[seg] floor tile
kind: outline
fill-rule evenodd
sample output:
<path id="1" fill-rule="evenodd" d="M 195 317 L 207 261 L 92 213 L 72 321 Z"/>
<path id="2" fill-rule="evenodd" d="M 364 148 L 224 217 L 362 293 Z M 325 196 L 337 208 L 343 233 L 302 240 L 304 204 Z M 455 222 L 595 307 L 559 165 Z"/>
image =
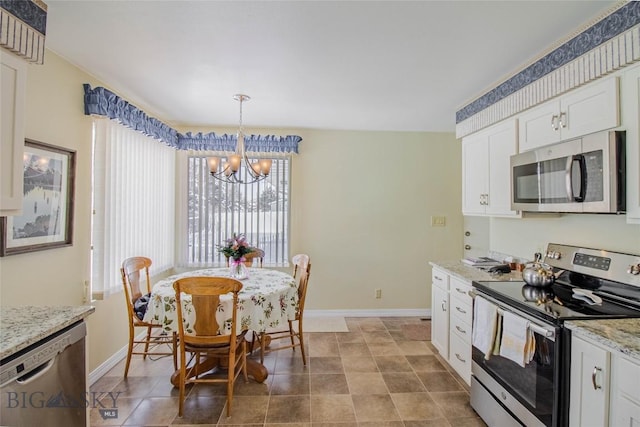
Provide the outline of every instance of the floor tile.
<path id="1" fill-rule="evenodd" d="M 310 395 L 300 396 L 288 396 L 270 396 L 266 419 L 266 423 L 281 423 L 304 422 L 311 422 L 310 409 Z"/>
<path id="2" fill-rule="evenodd" d="M 310 374 L 310 391 L 312 395 L 323 394 L 349 394 L 349 390 L 346 379 L 345 374 Z"/>
<path id="3" fill-rule="evenodd" d="M 470 407 L 469 396 L 466 392 L 435 392 L 431 394 L 432 399 L 440 406 L 444 414 L 447 419 L 463 417 L 475 417 L 476 415 L 475 411 Z"/>
<path id="4" fill-rule="evenodd" d="M 305 374 L 277 374 L 272 376 L 270 390 L 272 395 L 306 395 L 310 394 L 310 384 L 309 375 Z"/>
<path id="5" fill-rule="evenodd" d="M 418 377 L 414 372 L 383 372 L 382 375 L 384 381 L 390 393 L 418 393 L 426 391 L 425 387 Z"/>
<path id="6" fill-rule="evenodd" d="M 401 420 L 390 394 L 380 394 L 378 395 L 351 395 L 355 410 L 357 422 L 374 421 L 390 421 Z"/>
<path id="7" fill-rule="evenodd" d="M 310 374 L 329 373 L 343 373 L 344 371 L 341 358 L 336 356 L 337 357 L 314 357 L 310 358 L 309 362 Z"/>
<path id="8" fill-rule="evenodd" d="M 420 372 L 417 374 L 421 381 L 429 392 L 436 392 L 459 391 L 463 390 L 459 383 L 455 379 L 452 374 L 446 371 L 435 371 L 431 372 Z"/>
<path id="9" fill-rule="evenodd" d="M 178 406 L 178 398 L 162 397 L 149 398 L 142 399 L 138 406 L 133 410 L 131 414 L 126 420 L 123 425 L 131 426 L 146 425 L 170 425 L 177 416 Z"/>
<path id="10" fill-rule="evenodd" d="M 346 376 L 350 394 L 381 394 L 388 393 L 389 391 L 385 382 L 381 374 L 376 372 L 374 373 L 348 373 Z"/>
<path id="11" fill-rule="evenodd" d="M 356 420 L 351 397 L 347 394 L 342 395 L 315 395 L 311 396 L 311 419 L 312 423 L 321 422 L 325 423 L 330 422 L 355 422 Z"/>
<path id="12" fill-rule="evenodd" d="M 424 392 L 425 393 L 394 393 L 390 395 L 398 411 L 402 420 L 430 420 L 442 418 L 444 414 L 439 406 L 430 398 L 428 393 Z"/>

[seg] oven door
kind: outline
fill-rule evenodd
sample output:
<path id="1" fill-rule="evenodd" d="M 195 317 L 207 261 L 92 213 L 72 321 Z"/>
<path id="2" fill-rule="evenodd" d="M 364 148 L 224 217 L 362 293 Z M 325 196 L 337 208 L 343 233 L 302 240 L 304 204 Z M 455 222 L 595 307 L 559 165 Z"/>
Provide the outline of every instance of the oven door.
<path id="1" fill-rule="evenodd" d="M 561 358 L 559 348 L 560 330 L 551 325 L 544 324 L 517 310 L 498 304 L 500 311 L 509 311 L 530 321 L 530 328 L 534 333 L 536 344 L 533 360 L 523 367 L 510 360 L 499 355 L 493 354 L 488 357 L 474 346 L 472 350 L 472 373 L 476 380 L 503 406 L 520 422 L 527 426 L 557 426 L 559 411 L 559 379 Z M 483 294 L 483 297 L 490 300 L 495 304 L 495 300 Z"/>

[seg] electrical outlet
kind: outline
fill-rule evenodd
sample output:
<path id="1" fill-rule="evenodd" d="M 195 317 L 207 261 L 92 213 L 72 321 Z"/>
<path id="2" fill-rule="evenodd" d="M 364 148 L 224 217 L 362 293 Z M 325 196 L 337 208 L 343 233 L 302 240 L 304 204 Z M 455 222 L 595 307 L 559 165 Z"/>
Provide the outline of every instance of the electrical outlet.
<path id="1" fill-rule="evenodd" d="M 446 225 L 446 217 L 444 216 L 431 216 L 431 226 L 434 227 L 434 226 L 443 227 Z"/>
<path id="2" fill-rule="evenodd" d="M 382 297 L 382 290 L 380 289 L 376 289 L 375 292 L 375 298 L 377 299 L 381 299 Z"/>

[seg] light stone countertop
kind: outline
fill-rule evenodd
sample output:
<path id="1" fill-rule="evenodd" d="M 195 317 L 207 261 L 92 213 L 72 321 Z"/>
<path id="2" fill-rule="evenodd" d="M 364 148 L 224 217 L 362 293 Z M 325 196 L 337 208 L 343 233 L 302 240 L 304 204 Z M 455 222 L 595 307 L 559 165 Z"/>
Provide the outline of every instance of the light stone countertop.
<path id="1" fill-rule="evenodd" d="M 604 346 L 629 356 L 640 362 L 640 319 L 615 319 L 567 321 L 565 324 L 576 336 L 583 336 L 601 344 Z"/>
<path id="2" fill-rule="evenodd" d="M 493 275 L 477 268 L 468 265 L 459 260 L 452 261 L 433 261 L 429 263 L 434 267 L 443 270 L 452 276 L 468 282 L 475 281 L 522 281 L 522 276 L 521 272 L 513 271 L 509 274 Z"/>
<path id="3" fill-rule="evenodd" d="M 15 353 L 86 317 L 95 311 L 94 306 L 21 306 L 17 307 L 0 307 L 0 360 Z"/>

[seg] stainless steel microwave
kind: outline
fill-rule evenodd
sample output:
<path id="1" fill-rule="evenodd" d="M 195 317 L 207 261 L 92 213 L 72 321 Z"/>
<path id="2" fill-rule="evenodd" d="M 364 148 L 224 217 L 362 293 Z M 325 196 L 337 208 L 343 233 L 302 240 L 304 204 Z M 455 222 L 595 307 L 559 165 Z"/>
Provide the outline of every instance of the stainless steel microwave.
<path id="1" fill-rule="evenodd" d="M 625 189 L 625 131 L 607 131 L 591 134 L 575 139 L 539 148 L 511 156 L 511 209 L 523 211 L 588 213 L 620 213 L 625 211 L 626 194 Z"/>

